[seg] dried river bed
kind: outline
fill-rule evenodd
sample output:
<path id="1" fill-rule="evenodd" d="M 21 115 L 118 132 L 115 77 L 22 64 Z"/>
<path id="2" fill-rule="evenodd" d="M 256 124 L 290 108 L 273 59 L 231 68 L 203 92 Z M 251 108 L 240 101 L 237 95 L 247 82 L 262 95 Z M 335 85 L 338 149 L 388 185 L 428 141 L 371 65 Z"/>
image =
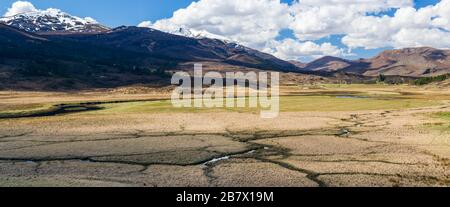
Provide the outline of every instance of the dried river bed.
<path id="1" fill-rule="evenodd" d="M 316 187 L 339 186 L 449 186 L 450 135 L 448 131 L 434 130 L 426 126 L 441 124 L 441 120 L 432 118 L 431 114 L 450 110 L 448 103 L 433 106 L 391 110 L 330 111 L 326 112 L 312 111 L 282 112 L 278 118 L 267 120 L 260 119 L 259 114 L 250 112 L 210 111 L 198 113 L 188 111 L 157 113 L 153 111 L 142 112 L 122 111 L 128 107 L 126 102 L 117 110 L 94 108 L 101 112 L 77 112 L 22 118 L 0 119 L 0 186 L 215 186 L 307 186 Z M 336 99 L 367 99 L 361 96 L 340 96 Z"/>

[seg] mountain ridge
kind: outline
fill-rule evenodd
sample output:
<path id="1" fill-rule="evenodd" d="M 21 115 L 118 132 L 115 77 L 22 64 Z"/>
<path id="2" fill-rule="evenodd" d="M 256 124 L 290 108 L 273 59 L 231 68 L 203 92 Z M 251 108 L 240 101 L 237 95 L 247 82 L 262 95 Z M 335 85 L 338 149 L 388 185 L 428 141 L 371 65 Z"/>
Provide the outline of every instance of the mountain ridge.
<path id="1" fill-rule="evenodd" d="M 9 89 L 54 89 L 65 88 L 69 89 L 84 88 L 113 87 L 130 84 L 167 82 L 169 79 L 165 71 L 176 70 L 179 63 L 190 62 L 207 61 L 262 70 L 275 70 L 289 72 L 297 72 L 297 68 L 292 64 L 261 52 L 232 43 L 227 43 L 213 39 L 197 39 L 174 35 L 152 29 L 135 27 L 121 27 L 95 34 L 85 33 L 47 34 L 27 32 L 4 24 L 0 24 L 0 65 L 0 78 L 6 81 L 0 82 L 0 88 Z"/>
<path id="2" fill-rule="evenodd" d="M 380 74 L 392 76 L 407 76 L 411 77 L 434 76 L 450 73 L 450 50 L 444 49 L 437 49 L 430 47 L 416 47 L 414 48 L 407 48 L 390 50 L 386 50 L 371 58 L 355 60 L 347 60 L 342 58 L 327 56 L 318 59 L 306 64 L 302 69 L 312 71 L 339 72 L 358 74 L 370 77 L 379 76 Z"/>
<path id="3" fill-rule="evenodd" d="M 271 69 L 283 71 L 295 71 L 297 68 L 289 62 L 281 60 L 269 54 L 265 53 L 234 43 L 229 43 L 219 40 L 206 38 L 198 39 L 171 34 L 154 29 L 131 26 L 123 26 L 100 34 L 92 35 L 80 35 L 76 34 L 60 36 L 48 36 L 48 38 L 54 39 L 78 41 L 95 45 L 106 45 L 111 47 L 118 48 L 155 55 L 161 55 L 174 60 L 185 61 L 189 62 L 196 61 L 213 61 L 222 62 L 261 69 Z"/>
<path id="4" fill-rule="evenodd" d="M 183 61 L 220 61 L 228 64 L 265 69 L 273 69 L 278 71 L 308 73 L 321 75 L 333 73 L 348 73 L 373 77 L 381 74 L 388 75 L 419 77 L 445 74 L 450 72 L 450 52 L 427 47 L 397 49 L 399 50 L 386 50 L 372 58 L 355 60 L 347 60 L 339 57 L 325 56 L 308 63 L 301 63 L 297 61 L 285 61 L 268 54 L 243 46 L 224 37 L 212 34 L 205 31 L 197 31 L 182 27 L 174 31 L 164 32 L 146 26 L 134 27 L 124 26 L 112 29 L 103 26 L 91 18 L 82 18 L 70 15 L 57 9 L 47 9 L 29 13 L 18 14 L 11 17 L 0 18 L 0 22 L 25 31 L 43 35 L 51 39 L 50 34 L 58 39 L 60 35 L 75 36 L 82 34 L 97 34 L 105 36 L 129 30 L 128 35 L 133 35 L 134 31 L 149 31 L 170 37 L 163 41 L 177 41 L 187 47 L 170 46 L 171 51 L 164 47 L 154 48 L 150 39 L 143 37 L 135 37 L 142 43 L 133 42 L 146 47 L 146 52 L 155 55 L 155 49 L 164 56 Z M 119 47 L 135 50 L 143 49 L 141 47 L 130 48 L 123 40 Z M 195 39 L 195 41 L 182 40 L 178 37 Z M 131 40 L 126 35 L 122 35 L 123 39 Z M 108 44 L 107 40 L 103 40 L 103 44 Z M 109 41 L 117 43 L 116 40 Z"/>

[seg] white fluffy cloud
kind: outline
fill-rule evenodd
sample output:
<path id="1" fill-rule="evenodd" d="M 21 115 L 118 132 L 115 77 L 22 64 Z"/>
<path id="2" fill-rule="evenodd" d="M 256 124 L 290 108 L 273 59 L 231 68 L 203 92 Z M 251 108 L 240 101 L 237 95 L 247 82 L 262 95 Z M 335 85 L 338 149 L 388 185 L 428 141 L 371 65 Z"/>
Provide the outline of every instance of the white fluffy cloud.
<path id="1" fill-rule="evenodd" d="M 361 47 L 367 49 L 387 47 L 392 47 L 396 48 L 426 46 L 441 48 L 450 48 L 450 0 L 442 0 L 437 4 L 418 9 L 413 8 L 414 2 L 411 0 L 365 0 L 361 1 L 351 0 L 302 0 L 293 4 L 291 8 L 294 19 L 290 26 L 297 38 L 301 40 L 315 40 L 332 35 L 344 35 L 341 42 L 350 48 L 357 48 Z M 396 10 L 393 16 L 381 15 L 374 15 L 394 9 Z"/>
<path id="2" fill-rule="evenodd" d="M 302 0 L 300 1 L 295 1 L 291 7 L 291 11 L 294 18 L 290 26 L 298 39 L 305 40 L 314 40 L 335 34 L 346 34 L 350 28 L 352 21 L 371 13 L 373 14 L 392 9 L 400 8 L 413 5 L 413 0 Z"/>
<path id="3" fill-rule="evenodd" d="M 346 35 L 341 41 L 350 48 L 362 47 L 367 49 L 383 47 L 393 47 L 398 48 L 409 47 L 428 46 L 440 48 L 450 48 L 450 0 L 443 0 L 435 5 L 417 9 L 410 7 L 401 8 L 396 11 L 394 16 L 384 16 L 380 17 L 374 16 L 362 16 L 352 21 Z"/>
<path id="4" fill-rule="evenodd" d="M 303 42 L 289 38 L 281 41 L 271 41 L 267 48 L 264 51 L 272 54 L 279 58 L 289 60 L 300 60 L 301 58 L 306 56 L 309 57 L 317 58 L 325 56 L 350 56 L 351 54 L 346 53 L 346 51 L 335 46 L 329 43 L 318 44 L 310 41 Z"/>
<path id="5" fill-rule="evenodd" d="M 153 25 L 151 21 L 144 21 L 139 24 L 138 23 L 138 27 L 152 27 Z"/>
<path id="6" fill-rule="evenodd" d="M 30 2 L 24 1 L 17 1 L 12 4 L 12 5 L 7 11 L 4 15 L 5 16 L 12 16 L 23 13 L 35 12 L 38 11 Z"/>

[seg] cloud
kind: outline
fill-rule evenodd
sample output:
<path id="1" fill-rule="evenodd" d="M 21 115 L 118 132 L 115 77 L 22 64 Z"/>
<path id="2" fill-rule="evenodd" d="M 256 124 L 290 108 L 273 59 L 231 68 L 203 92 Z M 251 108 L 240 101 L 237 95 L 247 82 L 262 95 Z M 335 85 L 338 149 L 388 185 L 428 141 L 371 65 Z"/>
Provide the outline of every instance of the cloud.
<path id="1" fill-rule="evenodd" d="M 139 24 L 138 23 L 138 27 L 152 27 L 153 25 L 151 21 L 144 21 Z"/>
<path id="2" fill-rule="evenodd" d="M 7 11 L 4 15 L 5 16 L 12 16 L 23 13 L 35 12 L 38 11 L 30 2 L 24 1 L 17 1 L 12 4 L 12 5 Z"/>
<path id="3" fill-rule="evenodd" d="M 393 47 L 398 48 L 412 47 L 429 46 L 437 48 L 442 48 L 446 49 L 450 48 L 450 33 L 435 28 L 429 29 L 416 29 L 408 28 L 406 29 L 402 29 L 398 32 L 392 37 L 393 41 Z"/>
<path id="4" fill-rule="evenodd" d="M 375 16 L 362 16 L 357 18 L 351 22 L 348 30 L 342 40 L 344 44 L 351 48 L 361 47 L 367 49 L 386 47 L 390 47 L 399 48 L 408 47 L 429 46 L 439 48 L 450 48 L 450 0 L 442 0 L 439 4 L 418 9 L 411 7 L 406 7 L 398 9 L 392 17 L 387 15 L 379 17 Z"/>
<path id="5" fill-rule="evenodd" d="M 333 45 L 330 43 L 326 43 L 318 44 L 310 41 L 303 42 L 289 38 L 281 41 L 271 41 L 270 45 L 263 51 L 272 54 L 279 58 L 287 60 L 299 60 L 305 57 L 309 57 L 318 58 L 325 56 L 335 56 L 340 57 L 353 55 L 346 52 L 345 50 Z"/>
<path id="6" fill-rule="evenodd" d="M 294 17 L 290 27 L 294 32 L 295 36 L 299 39 L 304 40 L 316 40 L 330 35 L 341 34 L 346 34 L 350 28 L 349 27 L 354 20 L 369 14 L 375 14 L 381 12 L 413 5 L 413 0 L 304 0 L 300 1 L 295 1 L 290 9 L 292 14 Z"/>

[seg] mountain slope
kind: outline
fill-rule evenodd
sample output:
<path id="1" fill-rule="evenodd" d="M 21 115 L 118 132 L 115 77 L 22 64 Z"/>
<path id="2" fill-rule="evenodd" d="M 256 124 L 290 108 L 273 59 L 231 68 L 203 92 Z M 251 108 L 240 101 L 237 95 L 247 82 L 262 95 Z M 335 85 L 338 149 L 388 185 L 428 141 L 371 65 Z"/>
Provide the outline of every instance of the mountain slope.
<path id="1" fill-rule="evenodd" d="M 47 36 L 56 40 L 68 40 L 77 42 L 103 46 L 124 50 L 144 53 L 156 57 L 166 58 L 178 62 L 206 61 L 221 62 L 229 64 L 267 70 L 288 71 L 299 71 L 296 66 L 286 61 L 281 60 L 271 55 L 233 43 L 229 43 L 219 40 L 206 38 L 198 39 L 175 35 L 149 28 L 133 27 L 120 27 L 110 31 L 95 35 L 81 35 Z"/>
<path id="2" fill-rule="evenodd" d="M 299 61 L 293 60 L 289 61 L 290 63 L 296 66 L 301 69 L 304 69 L 307 65 L 308 64 Z"/>
<path id="3" fill-rule="evenodd" d="M 339 70 L 347 67 L 351 65 L 351 61 L 346 60 L 341 58 L 329 56 L 325 56 L 307 64 L 305 67 L 305 69 L 313 71 L 322 71 L 331 72 Z"/>
<path id="4" fill-rule="evenodd" d="M 103 32 L 109 30 L 108 28 L 99 24 L 91 18 L 82 18 L 70 15 L 59 10 L 55 9 L 49 9 L 45 10 L 41 10 L 33 12 L 18 14 L 13 16 L 5 17 L 0 17 L 0 22 L 10 26 L 18 28 L 24 30 L 28 32 L 43 33 L 54 32 L 66 32 L 89 33 L 94 33 Z"/>
<path id="5" fill-rule="evenodd" d="M 443 50 L 427 47 L 420 47 L 416 48 L 409 48 L 394 50 L 386 50 L 373 58 L 356 60 L 347 60 L 335 57 L 327 56 L 314 61 L 306 65 L 304 69 L 311 71 L 322 72 L 341 72 L 367 76 L 372 77 L 382 74 L 389 76 L 397 76 L 418 77 L 435 76 L 450 73 L 450 50 Z"/>
<path id="6" fill-rule="evenodd" d="M 47 41 L 47 39 L 40 36 L 29 33 L 0 23 L 0 28 L 1 34 L 0 39 L 1 37 L 2 42 L 13 42 L 17 40 L 21 40 L 23 41 L 30 40 L 34 40 Z"/>
<path id="7" fill-rule="evenodd" d="M 174 64 L 168 60 L 150 56 L 148 54 L 124 50 L 120 50 L 103 46 L 94 46 L 90 44 L 64 40 L 57 40 L 35 34 L 22 31 L 12 27 L 0 24 L 0 80 L 0 88 L 7 89 L 19 89 L 46 90 L 92 88 L 105 87 L 113 87 L 138 83 L 150 83 L 157 84 L 168 79 L 162 71 L 168 67 L 174 67 Z"/>

